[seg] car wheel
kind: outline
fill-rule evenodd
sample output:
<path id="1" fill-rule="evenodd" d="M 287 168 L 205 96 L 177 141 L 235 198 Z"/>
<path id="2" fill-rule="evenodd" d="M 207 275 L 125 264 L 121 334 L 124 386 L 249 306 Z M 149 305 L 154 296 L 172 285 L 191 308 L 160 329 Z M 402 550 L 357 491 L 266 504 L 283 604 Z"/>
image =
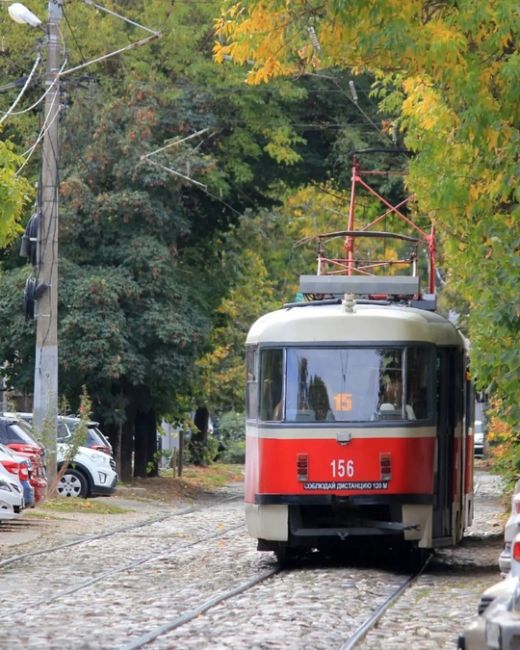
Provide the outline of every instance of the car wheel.
<path id="1" fill-rule="evenodd" d="M 76 470 L 68 468 L 58 483 L 57 488 L 57 492 L 59 496 L 72 497 L 77 497 L 86 498 L 88 490 L 87 481 L 83 474 Z"/>

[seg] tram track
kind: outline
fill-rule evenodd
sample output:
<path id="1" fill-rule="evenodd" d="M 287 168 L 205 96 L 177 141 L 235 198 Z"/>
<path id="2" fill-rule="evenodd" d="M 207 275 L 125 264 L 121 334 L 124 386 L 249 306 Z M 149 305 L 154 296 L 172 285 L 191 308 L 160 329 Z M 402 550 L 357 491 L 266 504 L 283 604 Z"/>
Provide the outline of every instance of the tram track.
<path id="1" fill-rule="evenodd" d="M 422 566 L 417 572 L 406 578 L 401 585 L 392 592 L 370 615 L 362 624 L 357 627 L 353 634 L 341 645 L 340 650 L 353 650 L 377 624 L 389 607 L 393 605 L 403 594 L 422 574 L 425 571 L 433 556 L 433 553 L 427 559 Z"/>
<path id="2" fill-rule="evenodd" d="M 228 588 L 221 590 L 198 604 L 155 627 L 126 644 L 118 647 L 119 650 L 136 650 L 143 647 L 164 648 L 177 647 L 178 637 L 174 639 L 167 637 L 168 633 L 177 631 L 197 618 L 200 622 L 200 617 L 216 606 L 224 604 L 239 595 L 244 594 L 272 578 L 279 576 L 286 579 L 291 574 L 298 575 L 298 569 L 312 572 L 320 569 L 311 562 L 308 564 L 304 562 L 293 567 L 282 567 L 277 564 L 253 577 L 233 584 Z M 349 639 L 342 644 L 340 650 L 351 650 L 357 646 L 380 619 L 388 608 L 407 590 L 424 571 L 431 558 L 428 558 L 420 570 L 409 576 L 386 595 L 369 590 L 365 591 L 366 599 L 384 596 L 384 600 L 353 632 Z M 206 626 L 211 627 L 217 620 L 220 627 L 233 618 L 233 611 L 222 610 L 215 614 L 213 620 L 207 622 Z M 357 569 L 346 568 L 341 570 L 347 580 L 355 580 L 357 575 Z M 254 602 L 262 602 L 262 597 L 255 597 L 252 592 L 248 598 Z M 276 591 L 278 583 L 271 583 L 271 590 Z M 190 631 L 186 629 L 186 635 L 190 637 Z M 155 640 L 157 644 L 151 645 Z"/>
<path id="3" fill-rule="evenodd" d="M 201 513 L 211 507 L 186 508 L 167 517 L 162 516 L 95 535 L 86 536 L 74 542 L 94 544 L 87 555 L 81 555 L 81 565 L 76 557 L 75 566 L 80 569 L 88 564 L 93 552 L 106 538 L 118 534 L 143 530 L 155 540 L 168 538 L 167 548 L 162 554 L 148 553 L 129 562 L 125 562 L 70 585 L 49 591 L 37 598 L 19 600 L 14 608 L 11 600 L 2 607 L 4 616 L 17 619 L 25 612 L 40 612 L 45 617 L 59 606 L 70 606 L 70 601 L 76 602 L 76 608 L 81 609 L 94 598 L 96 585 L 101 585 L 118 599 L 130 596 L 134 600 L 140 594 L 132 585 L 156 583 L 153 593 L 149 594 L 148 607 L 152 609 L 166 596 L 170 604 L 167 610 L 171 617 L 149 618 L 144 610 L 135 629 L 110 634 L 107 647 L 120 647 L 126 650 L 148 646 L 155 647 L 154 641 L 169 648 L 168 634 L 182 628 L 179 634 L 191 636 L 190 623 L 218 605 L 225 605 L 218 615 L 220 621 L 232 621 L 236 599 L 229 611 L 225 604 L 241 594 L 247 599 L 256 600 L 255 587 L 280 573 L 281 580 L 298 579 L 299 569 L 311 575 L 316 573 L 315 562 L 299 564 L 292 569 L 283 569 L 269 558 L 270 566 L 265 567 L 265 556 L 258 562 L 236 562 L 240 552 L 237 537 L 246 538 L 239 530 L 244 528 L 243 522 L 220 529 L 219 521 L 227 521 L 240 514 L 236 509 L 222 508 L 218 515 L 209 520 L 207 515 L 193 518 L 207 523 L 208 531 L 189 541 L 176 537 L 166 520 L 183 514 Z M 104 613 L 102 626 L 121 626 L 125 610 Z M 359 570 L 340 570 L 352 586 L 358 578 Z M 68 544 L 41 550 L 44 558 L 59 550 L 68 549 Z M 376 588 L 364 592 L 365 600 L 385 594 L 383 589 L 379 594 Z M 215 570 L 220 562 L 227 567 L 222 576 L 215 578 Z M 218 548 L 228 550 L 220 553 L 204 562 Z M 236 500 L 228 498 L 217 503 L 222 506 Z M 277 581 L 268 588 L 275 591 L 282 583 Z M 133 538 L 125 540 L 125 547 L 136 543 Z M 186 535 L 192 535 L 196 527 L 186 529 Z M 42 577 L 51 568 L 46 561 Z M 154 525 L 154 531 L 147 531 L 146 525 Z M 12 565 L 20 556 L 10 558 Z M 164 563 L 158 574 L 155 570 Z M 72 617 L 78 613 L 69 610 Z M 148 626 L 153 621 L 156 626 Z"/>
<path id="4" fill-rule="evenodd" d="M 35 557 L 47 555 L 73 547 L 94 541 L 108 538 L 169 520 L 173 518 L 195 513 L 205 509 L 209 509 L 233 501 L 240 499 L 241 495 L 235 495 L 213 502 L 209 505 L 193 506 L 176 511 L 153 517 L 97 534 L 84 536 L 66 543 L 20 554 L 13 555 L 7 558 L 0 560 L 0 569 L 17 562 L 24 561 Z M 22 519 L 9 522 L 7 527 L 2 529 L 8 532 L 16 531 L 15 521 L 17 526 L 23 526 Z M 46 520 L 36 520 L 40 523 Z M 25 523 L 26 526 L 31 524 Z"/>
<path id="5" fill-rule="evenodd" d="M 103 536 L 64 552 L 11 563 L 0 572 L 2 583 L 0 606 L 6 620 L 17 620 L 16 645 L 6 642 L 6 650 L 17 647 L 83 647 L 92 650 L 131 650 L 142 647 L 148 650 L 198 650 L 202 647 L 216 647 L 226 650 L 257 647 L 292 650 L 308 647 L 317 650 L 384 647 L 395 640 L 404 647 L 443 647 L 463 629 L 464 616 L 474 616 L 474 608 L 459 583 L 468 584 L 479 597 L 487 576 L 474 576 L 465 563 L 465 554 L 459 548 L 457 559 L 439 567 L 439 559 L 410 576 L 391 554 L 350 553 L 342 555 L 313 553 L 304 561 L 282 570 L 270 554 L 257 554 L 253 540 L 246 535 L 241 505 L 226 498 L 227 503 L 214 511 L 209 503 L 184 518 L 172 512 L 172 519 L 107 538 Z"/>
<path id="6" fill-rule="evenodd" d="M 250 589 L 267 580 L 283 570 L 279 567 L 273 567 L 260 574 L 241 582 L 237 585 L 226 590 L 216 594 L 190 610 L 155 628 L 126 645 L 122 646 L 120 650 L 136 650 L 145 646 L 159 637 L 164 634 L 172 631 L 200 616 L 213 607 L 226 601 Z"/>
<path id="7" fill-rule="evenodd" d="M 39 606 L 45 606 L 55 602 L 62 598 L 77 593 L 109 578 L 112 578 L 118 574 L 134 570 L 151 562 L 158 562 L 168 558 L 171 554 L 171 550 L 168 552 L 159 557 L 155 554 L 146 556 L 130 563 L 126 563 L 108 571 L 102 573 L 70 588 L 59 591 L 52 595 L 38 601 L 33 601 L 29 603 L 22 603 L 17 607 L 10 610 L 2 609 L 3 616 L 12 616 L 28 610 L 28 606 L 33 609 Z M 174 548 L 176 552 L 182 551 L 193 547 L 210 540 L 214 541 L 225 537 L 231 532 L 243 527 L 243 523 L 228 528 L 218 533 L 190 542 L 178 545 Z"/>
<path id="8" fill-rule="evenodd" d="M 76 557 L 69 555 L 66 561 L 55 563 L 51 553 L 32 559 L 26 564 L 12 562 L 3 573 L 4 580 L 14 579 L 14 589 L 3 599 L 2 610 L 4 617 L 26 620 L 22 631 L 31 639 L 39 632 L 35 619 L 47 621 L 45 634 L 52 634 L 53 640 L 62 634 L 64 620 L 76 630 L 80 629 L 73 621 L 97 619 L 99 623 L 94 634 L 82 640 L 88 647 L 97 648 L 115 647 L 140 634 L 150 626 L 150 611 L 155 612 L 164 605 L 168 611 L 186 617 L 186 611 L 197 617 L 200 607 L 194 611 L 196 599 L 213 602 L 216 593 L 224 594 L 230 584 L 240 583 L 237 593 L 244 588 L 243 581 L 256 581 L 264 568 L 260 565 L 245 532 L 242 510 L 232 503 L 235 499 L 219 500 L 220 507 L 209 515 L 206 511 L 213 508 L 189 508 L 189 513 L 197 513 L 187 521 L 169 523 L 162 516 L 153 529 L 144 529 L 149 551 L 161 543 L 164 553 L 150 552 L 130 560 L 130 549 L 143 550 L 141 539 L 116 537 L 119 561 L 123 555 L 127 561 L 114 565 L 112 557 L 108 569 L 86 579 L 93 558 L 98 557 L 106 536 L 102 535 L 83 537 L 82 542 L 91 542 L 90 547 Z M 98 606 L 100 594 L 111 603 L 110 607 Z M 128 606 L 136 613 L 131 622 L 129 635 Z M 30 583 L 40 586 L 41 591 L 34 592 Z M 69 577 L 75 584 L 62 584 Z"/>

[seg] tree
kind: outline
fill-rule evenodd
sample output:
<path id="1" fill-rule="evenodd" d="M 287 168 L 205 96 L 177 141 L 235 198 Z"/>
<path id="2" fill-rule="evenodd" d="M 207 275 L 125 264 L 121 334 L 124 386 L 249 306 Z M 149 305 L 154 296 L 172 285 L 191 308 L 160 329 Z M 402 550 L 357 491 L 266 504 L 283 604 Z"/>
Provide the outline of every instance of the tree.
<path id="1" fill-rule="evenodd" d="M 128 15 L 147 25 L 160 25 L 166 35 L 147 47 L 107 61 L 85 80 L 80 75 L 65 77 L 60 218 L 60 387 L 74 407 L 83 384 L 87 387 L 94 409 L 119 452 L 122 475 L 128 479 L 133 450 L 137 475 L 147 474 L 155 459 L 157 418 L 176 409 L 176 403 L 191 395 L 194 406 L 199 395 L 194 359 L 206 346 L 214 309 L 227 290 L 230 274 L 222 266 L 221 233 L 231 227 L 246 208 L 273 205 L 276 200 L 269 188 L 280 176 L 280 164 L 285 165 L 287 182 L 294 182 L 302 172 L 295 167 L 304 156 L 304 140 L 292 125 L 307 92 L 290 81 L 280 80 L 264 92 L 243 85 L 241 71 L 232 66 L 217 66 L 211 59 L 213 7 L 135 2 Z M 82 5 L 66 6 L 64 29 L 76 27 L 69 65 L 110 50 L 134 36 L 131 27 Z M 33 359 L 31 326 L 0 336 L 1 357 L 11 360 L 10 379 L 15 386 L 28 388 Z M 16 323 L 20 316 L 15 291 L 6 292 L 2 311 Z M 142 156 L 206 128 L 202 138 L 170 147 L 147 161 Z M 15 269 L 5 279 L 18 287 L 21 277 Z M 13 28 L 5 25 L 9 37 Z"/>
<path id="2" fill-rule="evenodd" d="M 21 157 L 15 154 L 13 145 L 6 141 L 0 141 L 0 247 L 5 247 L 20 231 L 19 225 L 25 204 L 29 202 L 33 192 L 28 182 L 24 177 L 17 174 L 18 169 L 22 163 Z"/>
<path id="3" fill-rule="evenodd" d="M 286 189 L 282 205 L 276 208 L 261 210 L 254 214 L 244 213 L 238 226 L 227 233 L 222 247 L 225 252 L 223 264 L 232 278 L 231 285 L 217 309 L 217 323 L 210 335 L 208 352 L 197 361 L 202 377 L 202 391 L 216 411 L 242 411 L 245 392 L 244 345 L 247 332 L 256 319 L 264 313 L 280 308 L 284 303 L 295 301 L 298 288 L 299 275 L 305 272 L 314 273 L 316 255 L 313 236 L 323 231 L 344 228 L 346 219 L 345 208 L 348 204 L 348 193 L 336 190 L 328 184 L 301 187 L 295 190 Z M 305 238 L 309 239 L 306 245 L 296 244 Z"/>
<path id="4" fill-rule="evenodd" d="M 475 0 L 453 3 L 375 1 L 351 3 L 328 0 L 319 4 L 301 0 L 289 4 L 268 0 L 251 0 L 241 3 L 229 0 L 218 23 L 219 42 L 214 49 L 218 61 L 229 55 L 237 62 L 255 61 L 247 77 L 251 84 L 331 66 L 349 67 L 355 72 L 371 72 L 378 80 L 377 90 L 384 108 L 399 111 L 398 127 L 405 132 L 405 143 L 415 154 L 409 166 L 408 186 L 415 192 L 420 210 L 432 219 L 441 238 L 449 270 L 448 279 L 470 304 L 469 334 L 473 344 L 472 366 L 481 387 L 491 385 L 501 400 L 501 414 L 514 424 L 520 421 L 520 398 L 517 378 L 520 370 L 520 353 L 517 346 L 520 311 L 517 288 L 518 268 L 518 225 L 520 217 L 517 154 L 520 140 L 517 80 L 520 68 L 517 46 L 520 28 L 518 4 L 511 0 Z"/>
<path id="5" fill-rule="evenodd" d="M 254 87 L 243 84 L 243 69 L 211 61 L 216 5 L 152 1 L 125 7 L 125 14 L 143 24 L 162 27 L 162 38 L 86 70 L 64 77 L 60 233 L 60 387 L 75 407 L 82 385 L 87 386 L 94 410 L 119 452 L 123 477 L 128 478 L 133 450 L 138 475 L 147 474 L 155 462 L 156 419 L 177 411 L 179 403 L 192 408 L 208 399 L 222 393 L 222 404 L 239 405 L 243 334 L 260 310 L 278 303 L 278 296 L 294 295 L 296 275 L 286 263 L 302 254 L 291 246 L 304 230 L 283 223 L 287 210 L 260 234 L 271 210 L 282 203 L 287 189 L 307 183 L 308 178 L 325 183 L 334 174 L 342 184 L 348 176 L 343 155 L 352 148 L 367 146 L 382 135 L 365 121 L 360 127 L 358 110 L 346 96 L 348 76 L 337 70 L 327 78 L 278 79 L 266 86 Z M 69 44 L 69 66 L 108 52 L 142 35 L 133 27 L 81 4 L 65 6 L 64 36 Z M 31 325 L 0 336 L 0 357 L 11 360 L 11 382 L 28 388 L 33 358 Z M 232 238 L 240 220 L 243 233 L 258 229 L 258 251 L 247 250 L 235 268 Z M 201 383 L 193 360 L 212 348 L 223 365 L 213 377 L 202 362 L 201 366 L 212 385 Z M 2 306 L 5 318 L 20 319 L 15 288 L 22 280 L 15 269 L 4 278 L 12 283 Z M 13 121 L 13 134 L 22 146 L 29 130 L 29 117 L 25 123 Z M 205 129 L 200 138 L 178 143 L 145 160 L 142 156 Z M 303 211 L 310 209 L 312 189 L 302 190 Z M 5 25 L 7 42 L 13 46 L 16 27 Z M 367 111 L 366 78 L 358 84 Z M 316 207 L 313 218 L 326 222 Z M 252 291 L 248 298 L 241 282 Z M 5 262 L 16 267 L 13 256 Z M 220 391 L 216 379 L 224 381 Z"/>

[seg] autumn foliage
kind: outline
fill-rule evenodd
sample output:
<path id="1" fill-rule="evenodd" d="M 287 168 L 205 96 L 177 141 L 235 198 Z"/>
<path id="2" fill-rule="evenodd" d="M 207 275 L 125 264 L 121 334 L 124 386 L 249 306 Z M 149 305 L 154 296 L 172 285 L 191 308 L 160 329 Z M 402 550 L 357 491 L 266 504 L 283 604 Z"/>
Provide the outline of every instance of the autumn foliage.
<path id="1" fill-rule="evenodd" d="M 520 222 L 518 171 L 518 150 L 520 142 L 519 58 L 520 10 L 515 0 L 465 0 L 456 3 L 409 0 L 369 0 L 355 3 L 342 0 L 308 1 L 250 0 L 242 2 L 228 0 L 217 23 L 218 38 L 214 51 L 217 61 L 229 57 L 241 64 L 249 62 L 248 83 L 257 84 L 278 76 L 299 75 L 334 66 L 352 69 L 352 73 L 370 72 L 376 80 L 375 90 L 383 108 L 397 112 L 396 124 L 408 148 L 415 154 L 410 164 L 407 184 L 416 196 L 420 211 L 432 220 L 442 241 L 449 283 L 470 304 L 469 333 L 472 344 L 472 367 L 480 387 L 489 389 L 500 398 L 499 414 L 514 428 L 520 420 L 520 351 L 517 343 L 520 317 L 519 279 Z"/>

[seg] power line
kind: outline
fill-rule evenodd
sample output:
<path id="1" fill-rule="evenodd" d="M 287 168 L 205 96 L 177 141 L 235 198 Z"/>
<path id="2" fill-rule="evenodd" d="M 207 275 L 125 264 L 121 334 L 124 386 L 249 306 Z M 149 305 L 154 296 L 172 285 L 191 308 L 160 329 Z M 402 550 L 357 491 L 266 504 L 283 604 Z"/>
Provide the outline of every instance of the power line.
<path id="1" fill-rule="evenodd" d="M 19 111 L 12 112 L 12 115 L 21 115 L 28 112 L 32 110 L 42 102 L 50 91 L 51 91 L 53 87 L 57 82 L 57 78 L 54 78 L 45 91 L 40 97 L 37 101 L 27 108 Z M 67 63 L 67 60 L 65 60 L 59 72 L 63 70 Z"/>
<path id="2" fill-rule="evenodd" d="M 12 112 L 23 96 L 26 90 L 30 83 L 36 69 L 39 64 L 41 59 L 41 55 L 38 55 L 31 71 L 28 76 L 22 89 L 11 106 L 8 110 L 0 119 L 0 124 L 2 124 L 5 120 Z"/>
<path id="3" fill-rule="evenodd" d="M 37 146 L 45 136 L 47 132 L 54 122 L 58 117 L 61 110 L 61 106 L 58 107 L 56 112 L 48 124 L 47 123 L 48 114 L 46 117 L 36 141 L 31 146 L 28 150 L 22 154 L 25 159 L 21 166 L 20 166 L 16 172 L 17 177 L 22 170 L 27 164 L 36 149 Z M 54 104 L 55 97 L 51 106 L 51 108 Z"/>

